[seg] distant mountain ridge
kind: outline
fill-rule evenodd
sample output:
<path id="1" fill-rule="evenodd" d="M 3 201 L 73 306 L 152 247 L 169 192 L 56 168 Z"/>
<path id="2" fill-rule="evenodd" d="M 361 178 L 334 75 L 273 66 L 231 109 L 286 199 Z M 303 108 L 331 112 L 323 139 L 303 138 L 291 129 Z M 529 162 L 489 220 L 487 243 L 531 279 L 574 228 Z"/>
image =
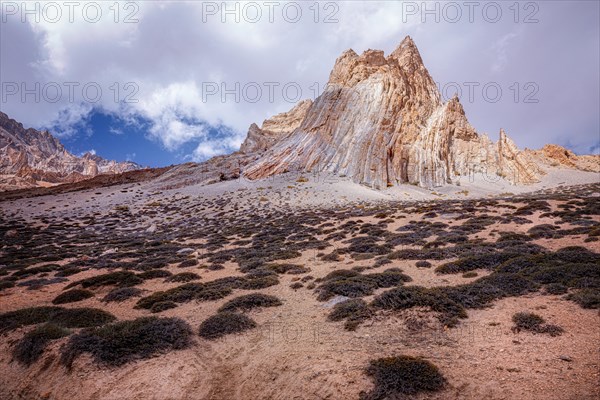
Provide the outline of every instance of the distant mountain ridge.
<path id="1" fill-rule="evenodd" d="M 31 128 L 25 129 L 22 124 L 10 118 L 4 113 L 0 112 L 0 190 L 7 190 L 76 182 L 94 177 L 100 174 L 116 174 L 141 169 L 141 165 L 131 162 L 118 162 L 104 159 L 96 155 L 87 153 L 81 157 L 76 156 L 66 150 L 59 140 L 46 131 L 41 131 Z"/>

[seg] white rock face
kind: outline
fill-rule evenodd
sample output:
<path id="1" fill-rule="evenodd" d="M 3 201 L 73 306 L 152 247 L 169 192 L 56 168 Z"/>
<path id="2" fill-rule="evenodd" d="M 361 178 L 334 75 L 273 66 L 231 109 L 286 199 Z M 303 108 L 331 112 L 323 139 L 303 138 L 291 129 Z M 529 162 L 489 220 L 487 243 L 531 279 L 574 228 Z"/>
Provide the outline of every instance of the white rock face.
<path id="1" fill-rule="evenodd" d="M 263 152 L 274 145 L 278 141 L 288 134 L 292 132 L 299 127 L 312 103 L 312 100 L 303 100 L 294 106 L 290 111 L 276 115 L 269 119 L 265 120 L 260 128 L 255 123 L 250 126 L 246 140 L 241 145 L 240 151 L 246 154 L 259 152 Z"/>
<path id="2" fill-rule="evenodd" d="M 118 162 L 106 160 L 100 157 L 88 153 L 82 157 L 78 157 L 68 152 L 56 138 L 46 131 L 42 132 L 34 129 L 26 129 L 19 123 L 0 112 L 0 190 L 13 189 L 37 186 L 39 182 L 52 183 L 59 183 L 74 182 L 94 177 L 99 174 L 114 174 L 139 169 L 140 165 L 130 162 Z"/>
<path id="3" fill-rule="evenodd" d="M 478 134 L 468 121 L 462 106 L 456 97 L 443 104 L 436 85 L 428 72 L 412 39 L 408 37 L 386 58 L 382 51 L 368 50 L 359 56 L 352 50 L 346 51 L 337 59 L 324 92 L 304 112 L 304 118 L 291 133 L 277 137 L 253 125 L 250 130 L 245 149 L 260 148 L 261 156 L 243 169 L 243 174 L 250 179 L 258 179 L 290 171 L 327 171 L 351 177 L 354 181 L 379 189 L 404 183 L 433 187 L 451 183 L 456 176 L 480 173 L 493 177 L 501 176 L 516 184 L 535 183 L 543 172 L 539 164 L 546 159 L 535 158 L 526 152 L 521 152 L 502 129 L 498 143 L 491 142 L 487 136 Z"/>

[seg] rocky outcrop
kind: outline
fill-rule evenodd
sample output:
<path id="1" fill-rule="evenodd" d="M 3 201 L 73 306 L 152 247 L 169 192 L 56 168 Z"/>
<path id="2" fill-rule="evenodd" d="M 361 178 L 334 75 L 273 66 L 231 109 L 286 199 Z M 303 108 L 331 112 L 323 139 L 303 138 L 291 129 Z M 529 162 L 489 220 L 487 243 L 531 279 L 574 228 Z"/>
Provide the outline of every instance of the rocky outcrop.
<path id="1" fill-rule="evenodd" d="M 303 100 L 294 106 L 290 111 L 278 114 L 271 118 L 264 121 L 260 128 L 255 124 L 251 125 L 248 132 L 247 137 L 241 146 L 240 151 L 246 154 L 259 152 L 263 152 L 271 147 L 278 141 L 286 135 L 294 131 L 300 125 L 312 103 L 312 100 Z"/>
<path id="2" fill-rule="evenodd" d="M 115 174 L 140 169 L 140 165 L 130 162 L 118 162 L 106 160 L 98 156 L 88 153 L 81 157 L 77 157 L 66 150 L 58 140 L 46 131 L 39 131 L 31 128 L 26 129 L 19 123 L 0 111 L 0 190 L 13 189 L 60 183 L 75 182 L 102 174 Z"/>
<path id="3" fill-rule="evenodd" d="M 557 166 L 571 168 L 593 172 L 600 172 L 600 155 L 575 155 L 572 151 L 568 150 L 561 146 L 553 144 L 548 144 L 537 152 L 542 154 L 552 166 Z"/>
<path id="4" fill-rule="evenodd" d="M 403 183 L 432 187 L 451 183 L 454 177 L 478 172 L 502 177 L 516 184 L 525 184 L 536 182 L 542 172 L 529 156 L 519 150 L 502 129 L 497 143 L 493 143 L 487 136 L 478 134 L 468 121 L 457 96 L 443 104 L 436 85 L 426 68 L 412 39 L 408 36 L 387 58 L 381 50 L 367 50 L 360 56 L 352 50 L 346 51 L 337 59 L 323 93 L 306 109 L 304 118 L 292 132 L 258 147 L 265 153 L 243 169 L 244 175 L 251 179 L 259 179 L 293 170 L 308 171 L 327 171 L 351 177 L 355 181 L 378 189 Z M 246 142 L 259 143 L 258 137 L 271 139 L 273 135 L 265 134 L 253 124 Z"/>

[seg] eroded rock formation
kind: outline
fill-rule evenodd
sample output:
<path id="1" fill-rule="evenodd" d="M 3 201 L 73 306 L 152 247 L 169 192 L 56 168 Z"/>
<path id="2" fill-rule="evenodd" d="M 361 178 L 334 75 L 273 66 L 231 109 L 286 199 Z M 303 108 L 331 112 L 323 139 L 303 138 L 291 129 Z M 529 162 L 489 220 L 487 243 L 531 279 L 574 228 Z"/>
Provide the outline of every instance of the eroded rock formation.
<path id="1" fill-rule="evenodd" d="M 536 183 L 543 172 L 536 158 L 519 150 L 502 129 L 498 142 L 494 143 L 485 135 L 479 135 L 467 120 L 464 110 L 457 96 L 443 104 L 436 85 L 426 68 L 412 39 L 408 36 L 387 58 L 381 50 L 367 50 L 360 56 L 352 50 L 346 51 L 337 59 L 323 93 L 312 104 L 302 103 L 302 113 L 298 112 L 299 105 L 287 114 L 304 115 L 304 119 L 294 118 L 294 124 L 287 124 L 288 129 L 298 124 L 291 133 L 273 135 L 264 123 L 262 129 L 252 126 L 241 151 L 261 151 L 262 155 L 242 170 L 249 179 L 258 179 L 290 171 L 328 171 L 350 177 L 356 182 L 379 188 L 405 183 L 415 184 L 425 187 L 433 187 L 450 183 L 458 176 L 478 173 L 502 177 L 516 184 Z M 277 115 L 274 119 L 286 119 Z M 574 156 L 565 156 L 572 161 Z"/>
<path id="2" fill-rule="evenodd" d="M 66 150 L 60 142 L 47 131 L 39 131 L 31 128 L 25 129 L 22 124 L 10 118 L 0 111 L 0 190 L 14 189 L 61 183 L 75 182 L 102 174 L 115 174 L 137 169 L 141 166 L 131 162 L 118 162 L 106 160 L 98 156 L 88 153 L 79 158 Z"/>

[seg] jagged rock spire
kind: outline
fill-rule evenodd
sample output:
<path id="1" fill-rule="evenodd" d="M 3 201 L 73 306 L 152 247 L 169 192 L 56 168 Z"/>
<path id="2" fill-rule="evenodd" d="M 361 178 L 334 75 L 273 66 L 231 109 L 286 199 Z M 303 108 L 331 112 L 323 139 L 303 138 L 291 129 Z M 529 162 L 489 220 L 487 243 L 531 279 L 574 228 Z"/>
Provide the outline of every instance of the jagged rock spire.
<path id="1" fill-rule="evenodd" d="M 536 181 L 538 174 L 502 129 L 498 143 L 493 143 L 485 136 L 480 136 L 468 122 L 463 108 L 457 96 L 443 104 L 434 81 L 423 64 L 420 54 L 412 38 L 407 36 L 387 58 L 378 50 L 368 50 L 359 56 L 354 50 L 346 50 L 336 61 L 325 90 L 306 111 L 304 117 L 295 130 L 276 142 L 257 160 L 245 168 L 244 174 L 253 180 L 293 170 L 324 170 L 348 176 L 355 181 L 376 188 L 383 188 L 401 183 L 409 183 L 427 187 L 433 187 L 453 182 L 458 177 L 476 172 L 505 177 L 515 183 L 528 183 Z"/>

